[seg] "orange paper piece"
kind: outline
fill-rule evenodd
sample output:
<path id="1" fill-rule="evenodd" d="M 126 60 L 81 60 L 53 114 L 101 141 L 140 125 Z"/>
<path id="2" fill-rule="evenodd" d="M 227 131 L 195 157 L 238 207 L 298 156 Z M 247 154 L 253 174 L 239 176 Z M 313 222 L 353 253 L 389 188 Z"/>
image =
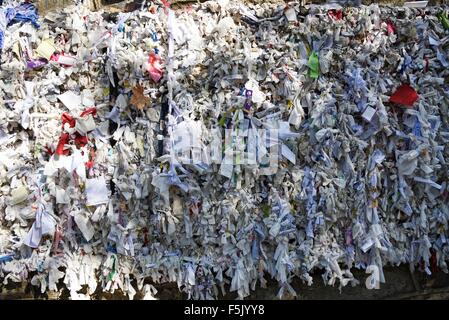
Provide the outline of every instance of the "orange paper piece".
<path id="1" fill-rule="evenodd" d="M 150 98 L 145 96 L 143 93 L 144 90 L 142 86 L 140 85 L 138 85 L 132 89 L 133 94 L 130 100 L 130 103 L 140 110 L 141 110 L 150 102 Z"/>

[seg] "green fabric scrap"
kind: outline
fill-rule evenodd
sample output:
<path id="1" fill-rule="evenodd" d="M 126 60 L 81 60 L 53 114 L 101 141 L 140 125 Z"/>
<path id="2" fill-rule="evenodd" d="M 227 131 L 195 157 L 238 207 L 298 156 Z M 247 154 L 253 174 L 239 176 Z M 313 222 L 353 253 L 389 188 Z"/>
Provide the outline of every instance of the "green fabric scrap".
<path id="1" fill-rule="evenodd" d="M 443 13 L 439 13 L 438 16 L 437 16 L 444 28 L 445 29 L 449 29 L 449 20 L 447 16 Z"/>
<path id="2" fill-rule="evenodd" d="M 218 124 L 220 124 L 218 125 L 224 127 L 226 123 L 226 119 L 227 120 L 225 116 L 221 116 L 223 117 L 219 120 Z"/>
<path id="3" fill-rule="evenodd" d="M 113 261 L 113 264 L 112 269 L 108 276 L 108 280 L 111 281 L 114 277 L 116 273 L 116 257 L 114 256 L 112 257 Z"/>
<path id="4" fill-rule="evenodd" d="M 268 204 L 264 204 L 262 207 L 262 210 L 264 217 L 269 217 L 269 216 L 271 212 L 271 208 Z"/>
<path id="5" fill-rule="evenodd" d="M 316 52 L 312 52 L 312 53 L 309 57 L 308 63 L 309 71 L 309 76 L 314 79 L 317 79 L 319 75 L 319 63 L 318 56 Z"/>

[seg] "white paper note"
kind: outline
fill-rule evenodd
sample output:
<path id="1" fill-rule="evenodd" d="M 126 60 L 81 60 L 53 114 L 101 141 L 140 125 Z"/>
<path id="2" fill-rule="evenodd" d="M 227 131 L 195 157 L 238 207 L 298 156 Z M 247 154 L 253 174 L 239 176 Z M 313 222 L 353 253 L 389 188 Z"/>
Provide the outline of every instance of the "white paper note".
<path id="1" fill-rule="evenodd" d="M 66 91 L 66 92 L 57 96 L 58 99 L 71 111 L 80 108 L 82 101 L 80 96 L 71 91 Z"/>
<path id="2" fill-rule="evenodd" d="M 99 178 L 86 179 L 86 184 L 87 206 L 93 206 L 109 202 L 108 191 L 104 177 L 97 177 Z"/>

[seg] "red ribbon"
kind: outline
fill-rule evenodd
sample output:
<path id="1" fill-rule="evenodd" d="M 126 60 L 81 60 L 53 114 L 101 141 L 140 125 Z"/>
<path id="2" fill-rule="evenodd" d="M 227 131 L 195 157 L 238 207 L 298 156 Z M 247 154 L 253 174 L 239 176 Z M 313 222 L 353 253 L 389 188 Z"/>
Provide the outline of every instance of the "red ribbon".
<path id="1" fill-rule="evenodd" d="M 63 113 L 62 116 L 62 125 L 64 128 L 65 123 L 69 123 L 70 127 L 71 128 L 75 127 L 76 121 L 71 115 L 67 113 Z"/>
<path id="2" fill-rule="evenodd" d="M 95 149 L 93 148 L 91 148 L 89 154 L 89 160 L 90 161 L 86 162 L 85 166 L 89 169 L 91 169 L 94 165 L 94 159 L 96 154 L 95 153 Z"/>
<path id="3" fill-rule="evenodd" d="M 153 81 L 157 82 L 162 78 L 163 74 L 163 72 L 161 64 L 161 60 L 159 56 L 153 53 L 151 53 L 148 60 L 149 64 L 148 71 Z"/>
<path id="4" fill-rule="evenodd" d="M 392 96 L 390 97 L 389 102 L 407 106 L 408 107 L 412 107 L 414 103 L 418 100 L 419 97 L 417 93 L 413 88 L 406 84 L 404 84 L 399 87 L 396 90 Z"/>
<path id="5" fill-rule="evenodd" d="M 58 144 L 56 148 L 56 154 L 61 155 L 67 155 L 69 154 L 69 150 L 64 150 L 64 146 L 69 142 L 69 135 L 68 133 L 64 133 L 60 136 Z"/>
<path id="6" fill-rule="evenodd" d="M 328 11 L 328 15 L 333 18 L 337 20 L 341 20 L 343 18 L 342 11 L 341 9 L 337 10 L 336 9 L 332 9 Z"/>
<path id="7" fill-rule="evenodd" d="M 60 54 L 53 54 L 52 56 L 51 54 L 50 61 L 56 61 L 57 63 L 59 55 Z"/>
<path id="8" fill-rule="evenodd" d="M 83 117 L 87 115 L 92 114 L 94 116 L 96 116 L 97 111 L 95 107 L 90 107 L 92 108 L 88 108 L 81 113 L 80 116 L 81 117 Z"/>
<path id="9" fill-rule="evenodd" d="M 48 145 L 45 146 L 46 151 L 50 156 L 54 154 L 52 153 L 54 153 Z"/>
<path id="10" fill-rule="evenodd" d="M 59 155 L 68 155 L 70 151 L 68 150 L 64 150 L 64 145 L 69 143 L 70 137 L 69 133 L 62 133 L 59 140 L 55 153 Z M 74 142 L 78 149 L 85 146 L 88 142 L 88 138 L 76 132 Z M 63 128 L 67 122 L 71 128 L 75 127 L 76 121 L 71 115 L 67 113 L 63 113 L 61 119 L 62 117 L 62 122 Z M 80 115 L 80 117 L 84 117 L 84 116 L 92 114 L 94 116 L 96 116 L 97 111 L 95 107 L 91 107 L 84 110 Z M 46 148 L 49 155 L 54 154 L 48 146 Z"/>
<path id="11" fill-rule="evenodd" d="M 75 145 L 76 145 L 78 149 L 85 146 L 88 142 L 87 136 L 83 136 L 81 135 L 77 132 L 75 135 Z"/>
<path id="12" fill-rule="evenodd" d="M 395 27 L 393 23 L 389 21 L 387 23 L 387 33 L 390 34 L 394 33 L 395 31 Z"/>

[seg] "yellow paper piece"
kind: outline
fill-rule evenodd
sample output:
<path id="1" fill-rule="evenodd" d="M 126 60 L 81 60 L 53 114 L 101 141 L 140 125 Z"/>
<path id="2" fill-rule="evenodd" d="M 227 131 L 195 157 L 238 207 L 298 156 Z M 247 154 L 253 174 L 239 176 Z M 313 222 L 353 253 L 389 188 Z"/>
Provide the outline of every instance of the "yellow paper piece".
<path id="1" fill-rule="evenodd" d="M 11 191 L 11 203 L 14 205 L 18 204 L 26 200 L 28 196 L 28 191 L 26 187 L 24 186 L 19 186 L 19 187 Z"/>
<path id="2" fill-rule="evenodd" d="M 15 54 L 18 59 L 21 59 L 22 55 L 22 52 L 20 44 L 17 40 L 13 45 L 13 49 L 12 50 L 14 54 Z"/>
<path id="3" fill-rule="evenodd" d="M 56 48 L 54 44 L 52 39 L 47 39 L 43 41 L 42 41 L 36 50 L 36 53 L 41 57 L 45 58 L 46 60 L 50 60 L 51 57 L 56 50 Z"/>

